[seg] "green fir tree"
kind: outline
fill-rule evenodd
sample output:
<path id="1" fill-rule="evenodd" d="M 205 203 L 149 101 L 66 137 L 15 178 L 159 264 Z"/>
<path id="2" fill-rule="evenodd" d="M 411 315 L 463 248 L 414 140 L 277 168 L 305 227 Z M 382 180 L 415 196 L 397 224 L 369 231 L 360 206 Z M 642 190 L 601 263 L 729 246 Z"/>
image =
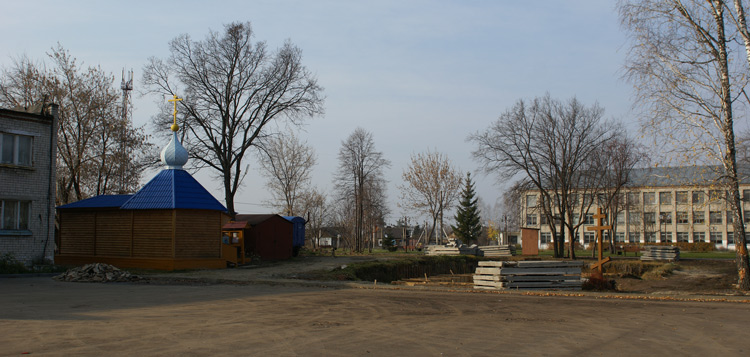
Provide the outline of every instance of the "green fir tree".
<path id="1" fill-rule="evenodd" d="M 465 186 L 461 194 L 461 200 L 455 217 L 456 223 L 452 228 L 457 237 L 461 239 L 464 243 L 469 244 L 474 241 L 477 241 L 481 234 L 482 228 L 478 205 L 478 200 L 475 193 L 474 185 L 468 172 L 465 181 Z"/>

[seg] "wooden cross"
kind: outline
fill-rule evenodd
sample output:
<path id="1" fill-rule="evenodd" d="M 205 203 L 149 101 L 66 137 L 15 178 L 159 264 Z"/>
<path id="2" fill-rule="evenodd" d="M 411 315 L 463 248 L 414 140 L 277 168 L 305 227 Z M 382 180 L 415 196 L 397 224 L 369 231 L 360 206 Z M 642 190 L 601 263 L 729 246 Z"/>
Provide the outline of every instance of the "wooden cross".
<path id="1" fill-rule="evenodd" d="M 176 117 L 177 111 L 176 107 L 178 101 L 182 101 L 184 99 L 180 98 L 179 98 L 175 95 L 173 95 L 173 99 L 168 100 L 168 102 L 173 102 L 174 106 L 173 113 L 173 120 L 174 120 L 173 124 L 171 128 L 172 131 L 176 131 L 180 128 L 179 127 L 176 123 Z"/>
<path id="2" fill-rule="evenodd" d="M 610 256 L 603 260 L 602 246 L 603 236 L 603 231 L 607 230 L 611 230 L 612 226 L 611 225 L 605 226 L 603 220 L 607 217 L 602 212 L 600 206 L 597 210 L 597 214 L 593 215 L 593 218 L 597 219 L 596 226 L 585 228 L 589 231 L 596 231 L 596 235 L 598 250 L 598 262 L 592 265 L 591 270 L 598 269 L 599 273 L 603 274 L 603 265 L 611 260 Z"/>

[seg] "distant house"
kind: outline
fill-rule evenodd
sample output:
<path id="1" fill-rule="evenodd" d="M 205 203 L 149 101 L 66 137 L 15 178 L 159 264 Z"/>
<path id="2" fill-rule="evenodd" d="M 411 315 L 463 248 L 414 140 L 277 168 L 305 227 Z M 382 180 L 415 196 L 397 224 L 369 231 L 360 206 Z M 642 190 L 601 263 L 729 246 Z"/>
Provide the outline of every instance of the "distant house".
<path id="1" fill-rule="evenodd" d="M 57 105 L 52 104 L 45 107 L 40 106 L 26 111 L 0 109 L 0 255 L 11 254 L 19 261 L 27 265 L 35 261 L 52 261 L 54 252 L 55 192 L 55 168 L 56 146 Z"/>
<path id="2" fill-rule="evenodd" d="M 237 221 L 246 221 L 251 225 L 245 234 L 245 246 L 246 254 L 251 255 L 256 255 L 265 260 L 280 260 L 292 258 L 304 244 L 304 228 L 305 220 L 300 217 L 293 217 L 289 216 L 285 217 L 274 214 L 239 214 L 235 217 Z"/>
<path id="3" fill-rule="evenodd" d="M 227 262 L 222 258 L 221 228 L 230 218 L 225 207 L 218 201 L 182 167 L 187 161 L 187 152 L 180 144 L 174 132 L 172 140 L 161 153 L 162 162 L 167 166 L 134 195 L 102 195 L 58 207 L 59 221 L 59 248 L 55 260 L 61 264 L 107 263 L 120 267 L 133 267 L 168 270 L 196 268 L 225 268 Z"/>

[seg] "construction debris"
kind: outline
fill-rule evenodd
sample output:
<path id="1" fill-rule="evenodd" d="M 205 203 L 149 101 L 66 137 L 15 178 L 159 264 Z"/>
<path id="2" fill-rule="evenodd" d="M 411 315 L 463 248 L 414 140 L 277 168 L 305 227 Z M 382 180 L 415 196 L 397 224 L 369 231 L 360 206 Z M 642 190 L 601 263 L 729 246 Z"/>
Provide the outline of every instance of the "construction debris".
<path id="1" fill-rule="evenodd" d="M 510 257 L 515 255 L 516 253 L 515 245 L 490 245 L 488 246 L 480 246 L 478 247 L 482 255 L 486 257 Z"/>
<path id="2" fill-rule="evenodd" d="M 476 245 L 469 246 L 462 244 L 460 245 L 429 245 L 425 247 L 425 254 L 429 256 L 446 255 L 480 255 L 481 251 L 479 249 Z"/>
<path id="3" fill-rule="evenodd" d="M 60 281 L 75 282 L 127 282 L 140 280 L 141 278 L 126 271 L 123 271 L 111 265 L 99 263 L 92 264 L 88 264 L 81 267 L 73 268 L 60 275 L 54 277 L 53 279 Z"/>
<path id="4" fill-rule="evenodd" d="M 679 260 L 679 255 L 680 251 L 679 247 L 675 246 L 645 246 L 640 260 L 660 260 L 675 261 Z"/>
<path id="5" fill-rule="evenodd" d="M 566 290 L 581 290 L 581 269 L 584 263 L 580 261 L 480 261 L 473 277 L 474 289 L 489 289 L 493 290 L 510 289 L 543 289 Z"/>

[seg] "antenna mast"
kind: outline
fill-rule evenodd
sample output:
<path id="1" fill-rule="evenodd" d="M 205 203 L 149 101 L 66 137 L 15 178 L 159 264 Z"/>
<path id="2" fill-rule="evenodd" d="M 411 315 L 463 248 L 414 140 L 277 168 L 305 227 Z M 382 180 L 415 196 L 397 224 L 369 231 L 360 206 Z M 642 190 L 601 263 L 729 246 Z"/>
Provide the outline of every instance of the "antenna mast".
<path id="1" fill-rule="evenodd" d="M 127 193 L 125 181 L 125 173 L 126 167 L 130 161 L 126 156 L 125 140 L 126 132 L 129 122 L 129 111 L 130 93 L 133 89 L 133 70 L 127 73 L 128 75 L 127 80 L 125 76 L 127 74 L 123 68 L 122 74 L 121 89 L 123 91 L 122 98 L 123 101 L 122 106 L 122 115 L 120 135 L 120 159 L 121 161 L 119 167 L 120 171 L 119 176 L 119 194 L 123 194 Z"/>

